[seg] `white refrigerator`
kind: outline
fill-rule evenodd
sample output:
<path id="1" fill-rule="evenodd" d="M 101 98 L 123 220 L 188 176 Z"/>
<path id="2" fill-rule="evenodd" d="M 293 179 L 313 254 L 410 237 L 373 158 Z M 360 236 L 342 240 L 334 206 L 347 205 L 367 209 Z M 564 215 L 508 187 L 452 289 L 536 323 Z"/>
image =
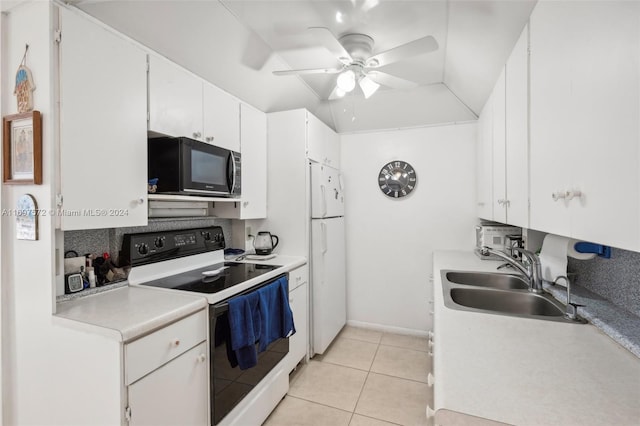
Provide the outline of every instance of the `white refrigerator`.
<path id="1" fill-rule="evenodd" d="M 317 163 L 311 163 L 311 284 L 312 354 L 322 354 L 338 334 L 346 322 L 346 285 L 344 219 L 344 189 L 341 175 L 337 169 Z"/>

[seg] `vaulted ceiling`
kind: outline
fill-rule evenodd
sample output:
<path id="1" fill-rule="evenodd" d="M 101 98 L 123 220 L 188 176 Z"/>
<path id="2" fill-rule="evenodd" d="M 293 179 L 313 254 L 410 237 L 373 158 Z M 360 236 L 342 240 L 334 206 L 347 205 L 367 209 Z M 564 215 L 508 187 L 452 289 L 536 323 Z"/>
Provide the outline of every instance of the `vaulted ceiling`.
<path id="1" fill-rule="evenodd" d="M 79 8 L 243 100 L 266 112 L 305 107 L 339 132 L 367 131 L 473 120 L 477 118 L 514 44 L 527 21 L 536 1 L 530 0 L 516 1 L 356 0 L 81 0 L 74 2 Z M 350 33 L 364 33 L 374 39 L 373 53 L 378 53 L 426 36 L 433 36 L 439 45 L 436 51 L 416 55 L 383 67 L 379 70 L 417 83 L 415 88 L 393 89 L 382 87 L 368 100 L 357 90 L 338 100 L 327 100 L 335 85 L 336 75 L 274 76 L 272 71 L 305 68 L 333 68 L 340 63 L 309 31 L 308 27 L 326 27 L 337 37 Z"/>

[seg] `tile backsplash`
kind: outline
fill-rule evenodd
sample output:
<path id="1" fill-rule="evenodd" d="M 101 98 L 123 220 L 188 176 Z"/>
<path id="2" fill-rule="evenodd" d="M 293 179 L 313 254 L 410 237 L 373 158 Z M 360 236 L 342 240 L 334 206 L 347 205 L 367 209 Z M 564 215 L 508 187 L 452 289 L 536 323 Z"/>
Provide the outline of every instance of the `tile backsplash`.
<path id="1" fill-rule="evenodd" d="M 150 220 L 148 226 L 136 227 L 72 231 L 64 232 L 64 251 L 73 250 L 81 256 L 87 253 L 92 253 L 101 254 L 107 251 L 112 258 L 117 262 L 124 234 L 133 233 L 151 232 L 169 230 L 176 230 L 210 226 L 216 225 L 222 227 L 227 247 L 231 247 L 232 235 L 232 225 L 230 219 L 204 218 L 188 218 L 184 219 L 173 218 L 169 219 L 158 219 Z"/>
<path id="2" fill-rule="evenodd" d="M 640 316 L 640 253 L 613 248 L 611 259 L 597 257 L 590 260 L 580 260 L 569 258 L 567 271 L 577 273 L 576 284 L 593 292 L 634 314 Z"/>

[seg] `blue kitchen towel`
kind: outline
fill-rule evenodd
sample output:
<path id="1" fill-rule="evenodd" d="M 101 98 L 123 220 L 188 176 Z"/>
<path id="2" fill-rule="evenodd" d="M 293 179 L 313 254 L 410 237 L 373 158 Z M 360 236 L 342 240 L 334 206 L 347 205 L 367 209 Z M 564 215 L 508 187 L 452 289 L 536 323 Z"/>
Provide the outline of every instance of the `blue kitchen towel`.
<path id="1" fill-rule="evenodd" d="M 229 322 L 232 348 L 235 352 L 240 369 L 243 370 L 253 367 L 257 364 L 257 353 L 255 344 L 259 339 L 262 332 L 262 319 L 260 313 L 260 298 L 258 292 L 254 292 L 236 297 L 229 300 Z"/>
<path id="2" fill-rule="evenodd" d="M 295 329 L 292 312 L 289 304 L 288 295 L 288 282 L 286 277 L 282 277 L 276 281 L 259 289 L 260 307 L 262 322 L 262 331 L 260 335 L 260 352 L 264 351 L 270 343 L 280 338 L 288 337 L 295 333 Z"/>
<path id="3" fill-rule="evenodd" d="M 575 250 L 580 253 L 592 253 L 596 254 L 600 257 L 605 258 L 611 258 L 611 247 L 604 245 L 586 242 L 577 242 L 574 246 Z"/>

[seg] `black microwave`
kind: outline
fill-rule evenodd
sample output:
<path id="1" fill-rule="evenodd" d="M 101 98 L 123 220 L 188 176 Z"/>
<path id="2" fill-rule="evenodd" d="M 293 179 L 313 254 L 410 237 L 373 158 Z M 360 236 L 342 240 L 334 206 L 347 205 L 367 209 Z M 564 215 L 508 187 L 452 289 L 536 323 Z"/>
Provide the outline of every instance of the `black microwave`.
<path id="1" fill-rule="evenodd" d="M 148 139 L 148 180 L 157 179 L 157 186 L 156 193 L 186 195 L 216 196 L 223 197 L 239 197 L 241 193 L 241 157 L 240 153 L 224 148 L 184 137 L 161 137 Z"/>

